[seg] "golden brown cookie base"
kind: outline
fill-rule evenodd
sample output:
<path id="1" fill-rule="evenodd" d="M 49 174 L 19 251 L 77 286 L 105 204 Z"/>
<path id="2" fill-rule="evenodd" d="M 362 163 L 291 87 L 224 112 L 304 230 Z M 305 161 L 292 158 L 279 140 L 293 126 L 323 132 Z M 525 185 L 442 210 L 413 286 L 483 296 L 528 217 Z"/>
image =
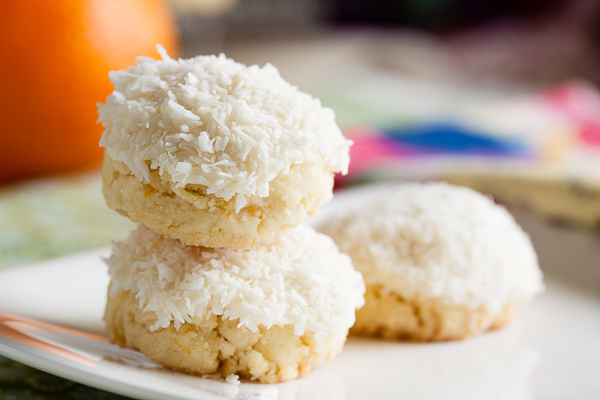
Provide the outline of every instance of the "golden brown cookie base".
<path id="1" fill-rule="evenodd" d="M 103 170 L 103 194 L 109 207 L 156 232 L 172 238 L 179 239 L 189 245 L 212 247 L 224 247 L 234 249 L 248 249 L 261 240 L 270 241 L 280 229 L 296 226 L 309 214 L 316 214 L 321 206 L 332 198 L 333 175 L 322 166 L 310 165 L 293 165 L 287 175 L 279 176 L 271 182 L 270 194 L 265 199 L 254 195 L 248 199 L 248 205 L 236 213 L 234 200 L 228 202 L 213 195 L 207 194 L 203 187 L 196 185 L 189 185 L 181 189 L 175 188 L 168 176 L 161 177 L 157 170 L 150 170 L 150 183 L 140 182 L 124 163 L 118 162 L 105 155 Z"/>
<path id="2" fill-rule="evenodd" d="M 110 341 L 122 347 L 137 349 L 150 359 L 167 367 L 188 373 L 200 375 L 218 373 L 225 377 L 230 374 L 238 374 L 244 377 L 264 383 L 275 383 L 289 380 L 309 372 L 314 364 L 327 360 L 341 351 L 346 339 L 347 331 L 332 334 L 324 341 L 318 342 L 308 333 L 300 337 L 294 335 L 292 326 L 264 328 L 255 333 L 244 327 L 237 328 L 237 321 L 225 320 L 218 316 L 212 315 L 207 319 L 196 318 L 193 324 L 185 323 L 177 330 L 172 326 L 152 332 L 148 330 L 155 320 L 155 314 L 151 312 L 143 313 L 138 307 L 138 302 L 130 292 L 120 291 L 116 296 L 108 299 L 105 316 L 105 320 Z"/>
<path id="3" fill-rule="evenodd" d="M 491 315 L 484 308 L 474 309 L 464 306 L 447 305 L 436 300 L 430 300 L 418 302 L 411 302 L 404 299 L 395 293 L 383 291 L 381 286 L 368 285 L 365 296 L 365 306 L 356 312 L 357 323 L 349 330 L 353 334 L 375 336 L 391 339 L 400 339 L 420 341 L 435 341 L 463 339 L 478 333 L 502 327 L 511 321 L 516 310 L 516 305 L 508 304 L 500 315 Z"/>

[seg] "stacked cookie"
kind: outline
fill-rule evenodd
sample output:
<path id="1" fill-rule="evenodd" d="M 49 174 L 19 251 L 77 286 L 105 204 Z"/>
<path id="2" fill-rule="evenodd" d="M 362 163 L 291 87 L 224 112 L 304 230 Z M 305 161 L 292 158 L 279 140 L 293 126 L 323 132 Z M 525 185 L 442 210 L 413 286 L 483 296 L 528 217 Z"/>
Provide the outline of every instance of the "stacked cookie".
<path id="1" fill-rule="evenodd" d="M 127 239 L 114 244 L 112 255 L 107 259 L 111 280 L 105 318 L 111 342 L 138 350 L 165 366 L 196 374 L 239 374 L 265 383 L 292 379 L 310 370 L 313 364 L 331 357 L 340 351 L 355 317 L 354 310 L 363 304 L 364 284 L 348 257 L 340 253 L 330 238 L 300 224 L 307 214 L 317 213 L 321 205 L 332 198 L 333 173 L 347 171 L 349 144 L 335 123 L 333 112 L 283 80 L 272 65 L 247 67 L 221 55 L 175 60 L 162 53 L 163 60 L 140 58 L 135 66 L 109 75 L 116 89 L 99 108 L 100 119 L 106 128 L 100 143 L 105 149 L 103 190 L 107 205 L 141 225 Z"/>

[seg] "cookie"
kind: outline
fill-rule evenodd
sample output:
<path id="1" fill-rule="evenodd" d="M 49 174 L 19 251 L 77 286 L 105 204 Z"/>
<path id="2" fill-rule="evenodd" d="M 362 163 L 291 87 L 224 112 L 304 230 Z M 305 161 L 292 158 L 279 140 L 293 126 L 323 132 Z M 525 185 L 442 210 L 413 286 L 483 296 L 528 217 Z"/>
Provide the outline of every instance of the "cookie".
<path id="1" fill-rule="evenodd" d="M 419 341 L 450 340 L 463 339 L 481 332 L 502 327 L 511 321 L 518 307 L 517 304 L 507 303 L 500 312 L 490 312 L 484 307 L 475 308 L 470 306 L 450 304 L 437 299 L 421 300 L 407 300 L 395 292 L 387 289 L 382 285 L 368 285 L 365 296 L 365 306 L 357 311 L 357 322 L 352 329 L 353 333 L 362 335 L 382 337 L 389 339 L 405 339 Z"/>
<path id="2" fill-rule="evenodd" d="M 285 381 L 310 371 L 312 366 L 336 355 L 343 347 L 348 331 L 355 319 L 355 310 L 364 303 L 364 283 L 360 274 L 354 270 L 349 257 L 340 253 L 331 239 L 305 226 L 281 231 L 271 244 L 258 244 L 250 250 L 215 249 L 189 246 L 178 240 L 165 237 L 140 226 L 125 240 L 115 243 L 112 255 L 107 259 L 111 280 L 105 316 L 109 339 L 118 345 L 139 350 L 149 358 L 169 368 L 200 375 L 218 373 L 224 376 L 236 374 L 265 383 Z"/>
<path id="3" fill-rule="evenodd" d="M 332 198 L 333 176 L 319 167 L 303 165 L 292 165 L 288 174 L 275 178 L 270 185 L 270 193 L 269 197 L 252 196 L 247 200 L 249 204 L 237 211 L 234 203 L 207 193 L 206 188 L 200 185 L 188 185 L 184 188 L 178 189 L 164 173 L 162 177 L 156 170 L 150 170 L 148 183 L 140 182 L 125 164 L 105 157 L 103 167 L 103 191 L 106 202 L 112 208 L 135 221 L 140 222 L 157 233 L 182 240 L 190 244 L 202 244 L 207 247 L 223 247 L 235 249 L 246 249 L 252 247 L 259 241 L 270 241 L 281 229 L 298 225 L 306 215 L 316 213 L 320 204 L 326 203 Z"/>
<path id="4" fill-rule="evenodd" d="M 191 245 L 247 249 L 262 240 L 271 241 L 279 229 L 296 226 L 308 214 L 317 213 L 321 205 L 330 200 L 334 173 L 347 173 L 350 142 L 345 139 L 335 122 L 334 113 L 308 94 L 302 93 L 281 78 L 276 68 L 270 65 L 247 67 L 223 56 L 205 56 L 175 60 L 164 54 L 162 60 L 140 58 L 135 66 L 109 75 L 116 89 L 99 108 L 100 119 L 105 128 L 100 143 L 105 149 L 103 193 L 110 207 L 153 230 Z"/>
<path id="5" fill-rule="evenodd" d="M 505 209 L 495 204 L 488 198 L 468 188 L 462 188 L 443 183 L 406 183 L 397 185 L 382 195 L 360 203 L 360 207 L 352 207 L 332 214 L 320 223 L 318 229 L 332 237 L 342 251 L 352 258 L 355 268 L 362 273 L 367 287 L 365 307 L 357 312 L 357 321 L 350 332 L 392 338 L 429 341 L 460 339 L 505 325 L 513 319 L 517 310 L 543 288 L 542 277 L 535 252 L 529 238 Z"/>

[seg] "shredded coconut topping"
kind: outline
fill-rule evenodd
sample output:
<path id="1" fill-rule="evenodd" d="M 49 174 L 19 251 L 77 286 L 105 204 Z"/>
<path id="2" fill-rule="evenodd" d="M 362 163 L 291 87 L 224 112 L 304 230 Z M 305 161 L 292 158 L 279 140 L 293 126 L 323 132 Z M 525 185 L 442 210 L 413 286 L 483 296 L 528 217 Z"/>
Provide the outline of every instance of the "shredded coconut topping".
<path id="1" fill-rule="evenodd" d="M 277 176 L 287 174 L 292 164 L 321 164 L 333 172 L 347 173 L 351 141 L 345 139 L 335 122 L 334 111 L 322 106 L 319 100 L 299 91 L 281 78 L 277 69 L 271 65 L 247 67 L 223 56 L 200 56 L 189 59 L 171 59 L 164 53 L 162 61 L 140 56 L 135 66 L 123 71 L 112 71 L 110 77 L 115 89 L 104 104 L 99 104 L 100 120 L 105 127 L 100 143 L 112 159 L 125 163 L 140 181 L 149 181 L 149 169 L 158 169 L 161 176 L 166 172 L 176 187 L 183 187 L 187 184 L 205 185 L 207 192 L 228 201 L 235 196 L 239 205 L 245 204 L 245 198 L 254 195 L 265 197 L 269 195 L 269 183 Z"/>
<path id="2" fill-rule="evenodd" d="M 106 260 L 112 280 L 110 295 L 114 296 L 121 289 L 129 291 L 139 299 L 139 308 L 156 313 L 157 319 L 151 330 L 168 327 L 172 323 L 177 330 L 182 323 L 191 322 L 194 317 L 206 317 L 212 314 L 239 321 L 238 327 L 246 327 L 254 332 L 263 327 L 294 325 L 294 334 L 301 336 L 307 331 L 314 333 L 316 340 L 322 341 L 330 333 L 350 328 L 355 321 L 354 310 L 363 305 L 365 287 L 360 273 L 354 271 L 349 257 L 340 253 L 330 238 L 304 226 L 282 231 L 271 245 L 258 245 L 249 250 L 236 250 L 187 246 L 178 240 L 165 237 L 139 226 L 127 239 L 114 244 L 112 255 Z"/>
<path id="3" fill-rule="evenodd" d="M 524 302 L 543 289 L 542 276 L 534 249 L 529 238 L 505 209 L 496 205 L 488 198 L 472 190 L 441 183 L 422 184 L 411 183 L 398 185 L 381 192 L 379 197 L 372 193 L 369 200 L 362 198 L 359 207 L 349 207 L 332 214 L 320 224 L 320 230 L 334 238 L 341 251 L 351 255 L 356 269 L 362 272 L 367 285 L 381 285 L 409 300 L 442 299 L 451 304 L 477 307 L 484 306 L 491 312 L 498 312 L 510 301 Z"/>

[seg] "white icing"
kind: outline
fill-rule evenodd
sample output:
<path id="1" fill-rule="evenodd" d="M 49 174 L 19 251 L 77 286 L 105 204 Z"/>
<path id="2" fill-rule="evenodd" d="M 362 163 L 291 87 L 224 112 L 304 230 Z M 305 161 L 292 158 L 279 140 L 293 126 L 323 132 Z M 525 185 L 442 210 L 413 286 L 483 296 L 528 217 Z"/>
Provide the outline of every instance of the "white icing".
<path id="1" fill-rule="evenodd" d="M 399 185 L 382 196 L 361 202 L 359 207 L 350 207 L 334 213 L 320 224 L 320 231 L 332 236 L 342 251 L 351 255 L 356 269 L 362 272 L 367 285 L 379 285 L 409 300 L 441 299 L 450 304 L 478 307 L 483 306 L 492 312 L 498 312 L 510 301 L 524 302 L 543 289 L 542 276 L 534 249 L 529 238 L 505 209 L 496 205 L 488 198 L 470 189 L 453 186 L 443 183 L 412 183 Z"/>
<path id="2" fill-rule="evenodd" d="M 140 181 L 149 181 L 149 168 L 159 170 L 160 175 L 167 173 L 179 188 L 191 183 L 206 186 L 208 192 L 229 201 L 233 197 L 257 196 L 266 197 L 269 193 L 269 183 L 276 177 L 287 173 L 293 164 L 321 164 L 332 172 L 348 172 L 350 141 L 345 139 L 335 122 L 334 112 L 309 95 L 301 92 L 281 78 L 276 68 L 269 64 L 261 68 L 254 66 L 247 67 L 223 56 L 200 56 L 189 59 L 173 60 L 165 54 L 162 61 L 141 57 L 135 66 L 123 71 L 114 71 L 109 74 L 115 90 L 99 108 L 100 119 L 106 128 L 100 142 L 112 159 L 125 163 Z M 243 205 L 245 201 L 237 199 L 236 204 Z"/>
<path id="3" fill-rule="evenodd" d="M 123 289 L 135 294 L 141 309 L 156 313 L 157 319 L 151 330 L 168 327 L 172 323 L 177 329 L 183 322 L 191 322 L 194 317 L 205 317 L 212 314 L 239 321 L 238 327 L 246 327 L 255 333 L 261 327 L 293 325 L 295 335 L 301 336 L 307 331 L 314 333 L 317 340 L 323 340 L 331 333 L 350 328 L 355 321 L 354 310 L 363 305 L 365 287 L 360 273 L 355 271 L 348 256 L 341 254 L 330 238 L 305 225 L 282 231 L 271 245 L 259 244 L 250 250 L 216 249 L 188 246 L 178 240 L 165 237 L 139 226 L 127 239 L 114 244 L 112 255 L 106 260 L 112 280 L 111 296 Z"/>

